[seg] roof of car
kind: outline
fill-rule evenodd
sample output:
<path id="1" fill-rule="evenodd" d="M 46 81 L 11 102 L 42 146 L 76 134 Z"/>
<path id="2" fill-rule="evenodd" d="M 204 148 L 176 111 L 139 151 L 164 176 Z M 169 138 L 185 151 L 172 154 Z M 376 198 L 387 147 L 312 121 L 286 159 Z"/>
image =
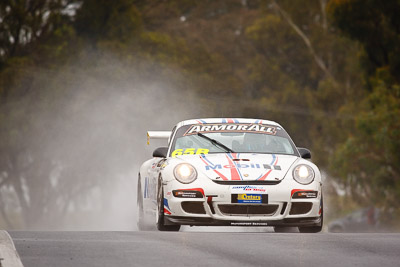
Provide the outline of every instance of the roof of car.
<path id="1" fill-rule="evenodd" d="M 200 119 L 193 119 L 182 121 L 178 123 L 177 128 L 187 125 L 198 124 L 214 124 L 219 123 L 217 124 L 224 123 L 247 123 L 266 124 L 273 125 L 282 127 L 279 124 L 273 121 L 266 120 L 260 119 L 240 118 L 204 118 Z"/>

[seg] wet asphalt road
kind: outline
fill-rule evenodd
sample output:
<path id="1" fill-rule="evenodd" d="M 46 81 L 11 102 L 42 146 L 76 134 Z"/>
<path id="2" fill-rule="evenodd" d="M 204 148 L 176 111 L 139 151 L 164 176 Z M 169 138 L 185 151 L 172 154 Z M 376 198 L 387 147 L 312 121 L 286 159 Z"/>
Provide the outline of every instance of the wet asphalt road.
<path id="1" fill-rule="evenodd" d="M 400 234 L 333 234 L 329 233 L 311 234 L 289 233 L 237 232 L 130 232 L 34 232 L 16 231 L 10 233 L 14 241 L 15 245 L 25 267 L 54 266 L 60 267 L 95 266 L 220 266 L 339 266 L 391 266 L 400 266 Z"/>

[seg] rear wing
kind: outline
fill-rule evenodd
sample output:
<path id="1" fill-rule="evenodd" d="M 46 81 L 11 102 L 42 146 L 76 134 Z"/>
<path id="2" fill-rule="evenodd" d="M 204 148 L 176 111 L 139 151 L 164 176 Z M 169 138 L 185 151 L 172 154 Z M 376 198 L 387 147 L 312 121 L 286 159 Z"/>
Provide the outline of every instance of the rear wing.
<path id="1" fill-rule="evenodd" d="M 169 139 L 171 135 L 172 131 L 148 131 L 147 134 L 147 143 L 149 146 L 150 142 L 150 139 Z"/>

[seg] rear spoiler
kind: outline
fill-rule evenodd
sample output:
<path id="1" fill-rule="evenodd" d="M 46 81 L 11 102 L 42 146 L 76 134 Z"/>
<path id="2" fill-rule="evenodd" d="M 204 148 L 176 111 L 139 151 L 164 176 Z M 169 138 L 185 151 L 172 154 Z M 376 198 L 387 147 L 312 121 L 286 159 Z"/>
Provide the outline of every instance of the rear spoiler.
<path id="1" fill-rule="evenodd" d="M 147 143 L 149 146 L 150 142 L 150 139 L 169 139 L 171 135 L 172 131 L 148 131 L 147 134 Z"/>

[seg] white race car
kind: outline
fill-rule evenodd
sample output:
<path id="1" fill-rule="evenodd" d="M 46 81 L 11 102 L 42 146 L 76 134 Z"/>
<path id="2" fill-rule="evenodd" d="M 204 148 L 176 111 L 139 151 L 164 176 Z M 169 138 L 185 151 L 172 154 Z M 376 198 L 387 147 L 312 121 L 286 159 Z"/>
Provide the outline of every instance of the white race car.
<path id="1" fill-rule="evenodd" d="M 150 229 L 155 226 L 162 231 L 178 231 L 181 225 L 202 226 L 273 226 L 277 232 L 287 227 L 298 227 L 300 232 L 320 232 L 323 224 L 323 204 L 321 175 L 318 167 L 309 161 L 311 157 L 310 151 L 304 148 L 297 148 L 285 130 L 276 122 L 257 119 L 233 119 L 214 118 L 181 121 L 170 131 L 148 131 L 148 138 L 168 138 L 168 147 L 159 147 L 153 153 L 153 158 L 143 163 L 140 169 L 138 180 L 138 211 L 137 222 L 140 230 Z"/>

